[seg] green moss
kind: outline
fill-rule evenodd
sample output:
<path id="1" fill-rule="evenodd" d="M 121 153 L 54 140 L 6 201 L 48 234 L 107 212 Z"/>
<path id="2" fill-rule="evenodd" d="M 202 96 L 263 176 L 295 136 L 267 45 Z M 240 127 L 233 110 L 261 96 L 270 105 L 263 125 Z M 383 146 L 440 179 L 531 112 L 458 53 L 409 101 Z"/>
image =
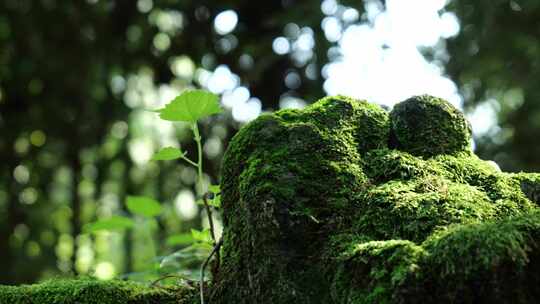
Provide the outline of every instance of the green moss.
<path id="1" fill-rule="evenodd" d="M 221 269 L 214 277 L 210 301 L 215 303 L 407 303 L 420 299 L 425 302 L 462 302 L 457 295 L 466 293 L 463 288 L 473 289 L 483 281 L 472 274 L 478 272 L 484 276 L 497 275 L 498 283 L 490 286 L 514 286 L 513 282 L 489 266 L 500 260 L 513 270 L 537 283 L 539 276 L 529 258 L 537 255 L 537 248 L 524 231 L 531 231 L 540 220 L 536 217 L 539 175 L 503 173 L 491 164 L 476 157 L 470 150 L 470 128 L 463 115 L 446 101 L 428 96 L 414 97 L 396 106 L 390 115 L 379 106 L 341 96 L 324 98 L 303 110 L 286 110 L 264 115 L 242 128 L 233 139 L 224 156 L 222 178 L 224 240 Z M 450 265 L 460 271 L 452 273 L 442 265 Z M 526 247 L 527 260 L 517 249 Z M 434 286 L 440 289 L 440 295 L 431 291 Z M 446 288 L 445 279 L 452 281 Z M 452 246 L 461 246 L 462 252 Z"/>
<path id="2" fill-rule="evenodd" d="M 222 199 L 224 228 L 221 266 L 208 290 L 209 303 L 510 303 L 535 303 L 540 295 L 537 287 L 540 283 L 540 174 L 527 173 L 511 174 L 502 172 L 491 163 L 480 159 L 470 151 L 470 127 L 461 113 L 444 100 L 424 95 L 412 98 L 401 103 L 389 114 L 377 105 L 341 96 L 324 98 L 303 110 L 285 110 L 263 115 L 241 129 L 232 140 L 224 156 L 222 167 Z M 191 300 L 192 290 L 159 290 L 123 282 L 84 281 L 54 281 L 34 286 L 0 287 L 0 299 L 8 299 L 10 303 L 71 303 L 71 299 L 85 303 L 166 303 L 175 299 Z"/>
<path id="3" fill-rule="evenodd" d="M 216 273 L 215 299 L 223 303 L 243 301 L 249 303 L 270 298 L 285 302 L 314 303 L 314 296 L 325 290 L 328 283 L 324 278 L 317 279 L 322 271 L 312 261 L 306 260 L 306 256 L 317 258 L 316 254 L 326 240 L 321 237 L 321 231 L 328 231 L 337 225 L 337 219 L 345 216 L 353 206 L 350 194 L 366 187 L 367 179 L 360 165 L 361 154 L 367 149 L 386 145 L 389 131 L 388 114 L 379 107 L 366 102 L 340 97 L 324 99 L 302 111 L 283 111 L 261 117 L 240 130 L 229 146 L 223 162 L 223 190 L 225 237 L 223 260 L 229 265 L 223 273 L 225 277 L 221 278 Z M 373 125 L 381 132 L 372 132 L 368 140 L 360 141 L 362 132 Z M 262 286 L 272 284 L 276 288 L 255 290 L 252 286 Z M 241 300 L 238 293 L 244 291 L 251 295 Z M 318 296 L 319 303 L 324 303 L 325 297 Z M 295 276 L 287 275 L 293 269 Z M 314 281 L 318 284 L 305 284 Z M 327 183 L 332 180 L 332 187 Z"/>
<path id="4" fill-rule="evenodd" d="M 426 156 L 431 156 L 439 154 L 451 154 L 470 150 L 471 132 L 470 124 L 466 120 L 463 114 L 448 102 L 442 99 L 426 95 L 421 95 L 410 98 L 403 102 L 397 104 L 392 111 L 391 115 L 392 125 L 392 131 L 395 137 L 397 148 L 415 155 Z"/>
<path id="5" fill-rule="evenodd" d="M 418 245 L 412 242 L 403 240 L 375 241 L 360 243 L 351 249 L 338 265 L 331 291 L 333 303 L 523 303 L 536 303 L 540 293 L 537 287 L 540 282 L 540 242 L 540 212 L 531 213 L 500 220 L 451 225 L 434 233 L 425 241 Z"/>
<path id="6" fill-rule="evenodd" d="M 91 279 L 80 279 L 76 280 L 60 279 L 55 280 L 51 280 L 35 285 L 9 286 L 0 286 L 0 303 L 13 304 L 100 304 L 128 304 L 194 303 L 196 291 L 185 288 L 151 288 L 145 285 L 132 282 L 120 281 L 99 281 Z"/>
<path id="7" fill-rule="evenodd" d="M 423 160 L 408 153 L 396 150 L 386 149 L 377 149 L 369 152 L 367 154 L 363 161 L 363 169 L 367 176 L 375 183 L 387 182 L 391 180 L 406 180 L 417 177 L 423 177 L 429 174 L 436 173 L 435 169 L 428 163 Z"/>
<path id="8" fill-rule="evenodd" d="M 399 181 L 392 181 L 372 188 L 368 190 L 360 204 L 361 211 L 355 221 L 355 228 L 358 234 L 369 236 L 373 240 L 404 239 L 417 242 L 421 242 L 436 229 L 454 223 L 461 223 L 486 220 L 492 218 L 496 215 L 496 208 L 489 200 L 486 194 L 474 187 L 468 185 L 458 184 L 436 176 L 427 176 L 427 177 L 407 182 Z"/>
<path id="9" fill-rule="evenodd" d="M 389 240 L 387 241 L 374 241 L 357 244 L 348 257 L 338 264 L 331 291 L 332 295 L 332 303 L 397 303 L 394 292 L 401 288 L 408 277 L 416 275 L 420 268 L 417 263 L 427 255 L 424 249 L 409 241 L 401 240 Z"/>
<path id="10" fill-rule="evenodd" d="M 520 173 L 518 174 L 511 175 L 511 177 L 519 182 L 521 189 L 528 199 L 537 204 L 540 204 L 540 173 Z"/>
<path id="11" fill-rule="evenodd" d="M 335 138 L 349 139 L 348 145 L 356 146 L 360 152 L 364 152 L 374 149 L 387 147 L 390 130 L 390 123 L 389 114 L 378 105 L 362 100 L 357 100 L 344 96 L 325 97 L 324 98 L 306 108 L 302 113 L 300 120 L 306 120 L 312 122 Z"/>
<path id="12" fill-rule="evenodd" d="M 481 223 L 453 225 L 443 230 L 438 231 L 431 236 L 422 244 L 431 254 L 429 262 L 432 266 L 437 265 L 442 270 L 437 274 L 443 277 L 477 275 L 481 271 L 489 271 L 494 267 L 504 264 L 506 259 L 516 265 L 514 271 L 522 271 L 529 262 L 528 253 L 538 246 L 537 241 L 540 234 L 540 214 L 534 213 L 517 217 L 513 217 L 499 221 L 488 221 Z"/>
<path id="13" fill-rule="evenodd" d="M 412 279 L 408 282 L 413 293 L 406 295 L 420 302 L 428 302 L 436 299 L 440 303 L 535 303 L 540 295 L 538 288 L 540 281 L 539 273 L 540 269 L 540 215 L 537 211 L 516 217 L 510 217 L 503 220 L 461 225 L 453 225 L 436 233 L 423 243 L 422 247 L 429 253 L 419 264 L 422 269 L 421 276 Z M 404 297 L 408 292 L 403 292 Z"/>
<path id="14" fill-rule="evenodd" d="M 500 173 L 496 168 L 487 161 L 479 159 L 476 155 L 466 152 L 461 152 L 453 155 L 445 154 L 436 155 L 427 160 L 429 167 L 438 168 L 437 173 L 449 179 L 459 183 L 464 183 L 472 185 L 479 185 L 489 180 L 491 177 Z"/>

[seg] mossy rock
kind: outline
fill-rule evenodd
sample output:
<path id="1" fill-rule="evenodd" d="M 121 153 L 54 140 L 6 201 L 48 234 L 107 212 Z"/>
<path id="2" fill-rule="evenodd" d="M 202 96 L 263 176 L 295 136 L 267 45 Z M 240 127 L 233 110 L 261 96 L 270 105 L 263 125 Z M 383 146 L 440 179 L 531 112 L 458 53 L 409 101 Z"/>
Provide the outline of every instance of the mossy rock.
<path id="1" fill-rule="evenodd" d="M 108 281 L 100 281 L 88 278 L 81 279 L 56 279 L 33 285 L 11 286 L 0 286 L 0 303 L 5 304 L 188 304 L 197 303 L 196 290 L 185 287 L 170 287 L 166 288 L 154 287 L 150 287 L 146 284 L 116 280 Z"/>
<path id="2" fill-rule="evenodd" d="M 471 152 L 471 127 L 461 112 L 442 99 L 425 95 L 414 97 L 396 105 L 391 113 L 374 104 L 341 96 L 324 98 L 302 110 L 284 110 L 261 116 L 241 129 L 229 144 L 222 166 L 222 193 L 224 232 L 221 267 L 214 277 L 211 293 L 211 303 L 408 303 L 417 302 L 440 303 L 535 303 L 540 296 L 536 288 L 540 280 L 540 210 L 540 175 L 527 173 L 513 174 L 501 172 L 489 162 L 480 159 Z"/>
<path id="3" fill-rule="evenodd" d="M 414 155 L 429 156 L 441 154 L 451 154 L 457 152 L 469 150 L 472 131 L 470 125 L 462 113 L 445 100 L 427 95 L 422 95 L 413 97 L 398 104 L 394 108 L 391 113 L 392 125 L 392 130 L 396 140 L 395 144 L 400 150 L 407 151 Z"/>

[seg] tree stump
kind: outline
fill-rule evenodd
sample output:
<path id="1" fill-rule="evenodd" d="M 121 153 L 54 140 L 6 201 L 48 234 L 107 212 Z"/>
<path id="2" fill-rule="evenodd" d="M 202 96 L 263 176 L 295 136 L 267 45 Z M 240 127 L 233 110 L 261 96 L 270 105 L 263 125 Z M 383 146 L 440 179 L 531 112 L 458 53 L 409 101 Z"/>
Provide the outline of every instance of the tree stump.
<path id="1" fill-rule="evenodd" d="M 396 105 L 390 113 L 377 105 L 341 96 L 324 98 L 302 110 L 284 110 L 261 116 L 241 129 L 229 145 L 222 164 L 222 194 L 224 229 L 221 267 L 214 277 L 209 303 L 455 303 L 532 303 L 540 299 L 540 218 L 537 189 L 540 184 L 540 174 L 505 174 L 490 162 L 481 160 L 471 152 L 471 127 L 462 113 L 445 100 L 424 95 L 413 97 Z"/>

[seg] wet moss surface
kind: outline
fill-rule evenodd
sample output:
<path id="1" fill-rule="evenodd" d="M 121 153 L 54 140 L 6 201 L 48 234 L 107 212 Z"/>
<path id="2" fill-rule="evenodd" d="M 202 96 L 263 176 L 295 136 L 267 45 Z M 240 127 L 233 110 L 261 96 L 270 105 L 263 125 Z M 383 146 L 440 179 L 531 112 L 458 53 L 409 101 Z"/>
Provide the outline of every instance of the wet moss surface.
<path id="1" fill-rule="evenodd" d="M 221 269 L 216 275 L 210 296 L 213 303 L 411 303 L 416 302 L 451 303 L 534 303 L 540 296 L 536 287 L 540 281 L 539 256 L 540 216 L 538 205 L 540 198 L 540 179 L 538 174 L 505 174 L 490 162 L 481 160 L 471 152 L 471 128 L 461 112 L 442 99 L 424 95 L 414 97 L 396 105 L 390 113 L 374 104 L 341 96 L 324 98 L 303 110 L 284 110 L 264 115 L 242 128 L 231 142 L 224 158 L 222 188 L 225 227 Z"/>

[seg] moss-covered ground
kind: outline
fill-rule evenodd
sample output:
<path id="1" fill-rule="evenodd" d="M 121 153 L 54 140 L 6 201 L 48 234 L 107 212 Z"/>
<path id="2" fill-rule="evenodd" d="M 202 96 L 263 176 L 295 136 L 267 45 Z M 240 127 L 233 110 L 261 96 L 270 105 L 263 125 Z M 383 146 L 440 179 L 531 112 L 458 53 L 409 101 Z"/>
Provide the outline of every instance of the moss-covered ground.
<path id="1" fill-rule="evenodd" d="M 88 278 L 82 278 L 80 279 L 54 279 L 38 284 L 33 285 L 11 286 L 0 286 L 0 303 L 3 304 L 181 304 L 196 303 L 193 299 L 197 299 L 195 290 L 181 287 L 171 287 L 167 288 L 157 287 L 150 287 L 146 284 L 116 280 L 110 281 L 100 281 Z"/>

